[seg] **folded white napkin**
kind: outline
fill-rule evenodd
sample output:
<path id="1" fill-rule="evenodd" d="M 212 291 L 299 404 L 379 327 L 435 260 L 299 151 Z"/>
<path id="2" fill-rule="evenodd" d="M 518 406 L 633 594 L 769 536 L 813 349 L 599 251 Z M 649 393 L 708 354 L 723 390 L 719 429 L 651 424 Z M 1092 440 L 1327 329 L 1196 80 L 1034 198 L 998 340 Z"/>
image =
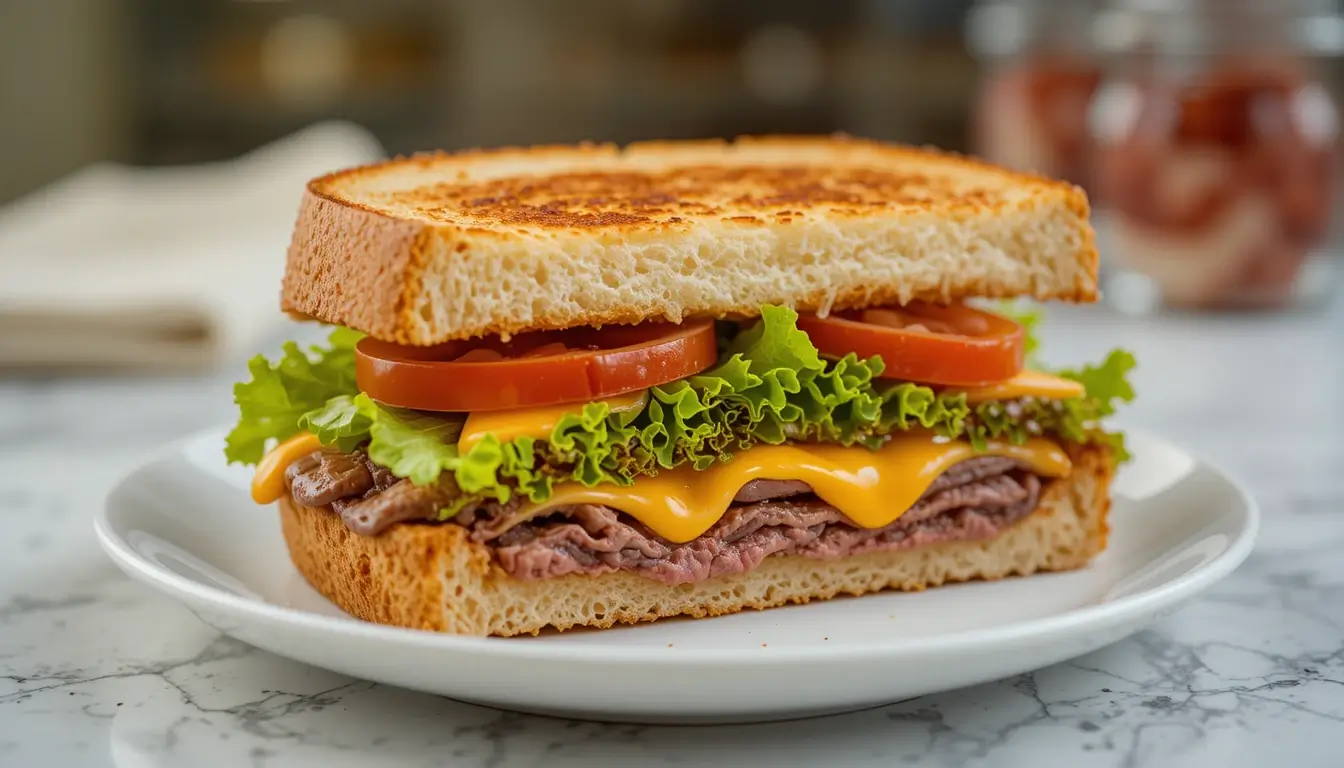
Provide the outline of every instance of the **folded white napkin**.
<path id="1" fill-rule="evenodd" d="M 90 166 L 0 211 L 0 368 L 203 368 L 241 353 L 286 322 L 279 310 L 279 292 L 286 250 L 304 185 L 312 176 L 382 158 L 382 149 L 369 132 L 348 123 L 321 123 L 226 163 L 150 169 L 104 164 Z"/>

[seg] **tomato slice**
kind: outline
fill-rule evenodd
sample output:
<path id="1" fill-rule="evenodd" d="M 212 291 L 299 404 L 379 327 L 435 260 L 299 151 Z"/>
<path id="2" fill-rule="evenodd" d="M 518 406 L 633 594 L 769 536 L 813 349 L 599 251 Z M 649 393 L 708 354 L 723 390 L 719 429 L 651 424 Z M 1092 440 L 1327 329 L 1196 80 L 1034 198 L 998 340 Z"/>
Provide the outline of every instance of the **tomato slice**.
<path id="1" fill-rule="evenodd" d="M 356 346 L 356 374 L 358 387 L 376 401 L 417 410 L 479 412 L 589 401 L 635 391 L 689 376 L 715 364 L 717 353 L 713 321 L 699 320 L 679 325 L 660 323 L 520 334 L 506 343 L 496 338 L 456 342 L 430 347 L 408 347 L 365 337 Z"/>
<path id="2" fill-rule="evenodd" d="M 800 317 L 798 325 L 824 355 L 839 357 L 851 352 L 861 357 L 881 356 L 885 367 L 881 377 L 950 386 L 981 386 L 1010 379 L 1022 370 L 1024 358 L 1024 335 L 1020 325 L 1008 318 L 959 304 L 944 306 L 922 303 L 912 303 L 904 306 L 845 311 L 823 318 L 812 315 Z"/>

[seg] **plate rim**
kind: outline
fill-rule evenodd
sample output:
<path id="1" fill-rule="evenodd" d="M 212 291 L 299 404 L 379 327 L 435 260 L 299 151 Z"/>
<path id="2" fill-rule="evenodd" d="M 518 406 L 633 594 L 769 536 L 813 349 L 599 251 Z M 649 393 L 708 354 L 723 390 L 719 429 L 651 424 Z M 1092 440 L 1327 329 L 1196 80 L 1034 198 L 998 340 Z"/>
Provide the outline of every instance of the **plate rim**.
<path id="1" fill-rule="evenodd" d="M 989 628 L 965 629 L 943 634 L 829 645 L 793 645 L 767 649 L 741 648 L 683 648 L 672 654 L 656 653 L 657 646 L 588 645 L 569 643 L 519 642 L 517 638 L 468 636 L 372 623 L 349 616 L 330 616 L 240 595 L 190 579 L 145 558 L 114 530 L 109 517 L 112 501 L 146 469 L 183 452 L 187 444 L 224 432 L 227 425 L 217 425 L 190 433 L 142 456 L 109 487 L 94 518 L 94 532 L 105 553 L 127 576 L 166 593 L 191 608 L 200 602 L 226 614 L 245 614 L 274 628 L 298 624 L 305 629 L 354 635 L 365 640 L 405 644 L 449 653 L 481 653 L 528 661 L 596 661 L 619 664 L 774 666 L 795 661 L 859 663 L 897 655 L 936 655 L 968 652 L 1079 630 L 1092 630 L 1134 622 L 1182 603 L 1226 577 L 1244 562 L 1253 550 L 1262 522 L 1260 507 L 1244 485 L 1220 466 L 1178 443 L 1140 429 L 1124 430 L 1133 442 L 1159 444 L 1190 457 L 1232 488 L 1242 507 L 1245 524 L 1223 552 L 1205 564 L 1159 585 L 1103 603 Z"/>

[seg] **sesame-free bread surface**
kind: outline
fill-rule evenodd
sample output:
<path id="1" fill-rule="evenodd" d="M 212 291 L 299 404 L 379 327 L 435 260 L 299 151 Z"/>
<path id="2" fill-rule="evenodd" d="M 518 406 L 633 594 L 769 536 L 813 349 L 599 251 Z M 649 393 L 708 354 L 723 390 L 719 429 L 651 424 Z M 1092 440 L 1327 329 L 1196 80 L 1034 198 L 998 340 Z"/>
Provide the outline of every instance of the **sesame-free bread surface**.
<path id="1" fill-rule="evenodd" d="M 793 555 L 767 557 L 758 567 L 743 574 L 672 586 L 628 572 L 531 580 L 514 579 L 493 562 L 488 547 L 469 541 L 466 529 L 452 524 L 398 524 L 376 538 L 353 534 L 332 510 L 301 507 L 287 496 L 279 502 L 282 528 L 293 563 L 310 584 L 346 612 L 370 622 L 468 635 L 515 635 L 577 626 L 606 627 L 681 615 L 698 618 L 890 589 L 919 590 L 948 583 L 1081 568 L 1105 548 L 1112 462 L 1104 449 L 1076 448 L 1072 474 L 1046 484 L 1036 510 L 991 540 L 941 543 L 912 549 L 822 560 Z"/>
<path id="2" fill-rule="evenodd" d="M 488 334 L 705 316 L 754 315 L 764 303 L 817 311 L 917 300 L 1012 297 L 1092 302 L 1097 296 L 1097 258 L 1085 194 L 1076 187 L 937 152 L 842 138 L 760 138 L 723 142 L 678 142 L 513 149 L 419 156 L 338 172 L 309 182 L 287 257 L 281 304 L 286 311 L 356 328 L 385 340 L 420 346 Z"/>

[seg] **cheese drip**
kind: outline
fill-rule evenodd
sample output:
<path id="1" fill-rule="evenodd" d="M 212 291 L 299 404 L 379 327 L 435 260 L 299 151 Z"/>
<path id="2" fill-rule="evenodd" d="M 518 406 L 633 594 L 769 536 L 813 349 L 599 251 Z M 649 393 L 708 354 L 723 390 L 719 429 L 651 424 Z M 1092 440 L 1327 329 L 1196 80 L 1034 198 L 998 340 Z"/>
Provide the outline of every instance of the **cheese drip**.
<path id="1" fill-rule="evenodd" d="M 286 470 L 292 463 L 322 447 L 318 437 L 308 432 L 300 432 L 269 451 L 258 464 L 251 485 L 251 496 L 257 504 L 270 504 L 284 496 L 287 490 L 284 479 Z"/>
<path id="2" fill-rule="evenodd" d="M 516 524 L 561 506 L 584 504 L 604 505 L 626 513 L 669 541 L 683 543 L 703 535 L 726 513 L 738 491 L 751 480 L 793 480 L 806 482 L 821 499 L 840 510 L 849 519 L 865 529 L 889 526 L 918 501 L 935 479 L 959 462 L 979 456 L 1003 456 L 1021 461 L 1029 470 L 1045 477 L 1063 477 L 1071 471 L 1071 461 L 1059 445 L 1046 438 L 1032 438 L 1021 446 L 993 440 L 980 452 L 964 441 L 943 441 L 924 433 L 899 434 L 877 452 L 861 447 L 815 444 L 759 445 L 735 455 L 730 462 L 698 471 L 688 465 L 665 471 L 654 477 L 640 477 L 630 487 L 607 484 L 589 488 L 576 484 L 559 485 L 545 502 L 525 505 L 511 522 Z"/>
<path id="3" fill-rule="evenodd" d="M 1033 397 L 1044 400 L 1058 400 L 1083 397 L 1086 389 L 1079 382 L 1032 370 L 1023 370 L 1016 376 L 1008 380 L 989 385 L 964 390 L 969 405 L 994 400 L 1011 400 L 1026 397 Z"/>

